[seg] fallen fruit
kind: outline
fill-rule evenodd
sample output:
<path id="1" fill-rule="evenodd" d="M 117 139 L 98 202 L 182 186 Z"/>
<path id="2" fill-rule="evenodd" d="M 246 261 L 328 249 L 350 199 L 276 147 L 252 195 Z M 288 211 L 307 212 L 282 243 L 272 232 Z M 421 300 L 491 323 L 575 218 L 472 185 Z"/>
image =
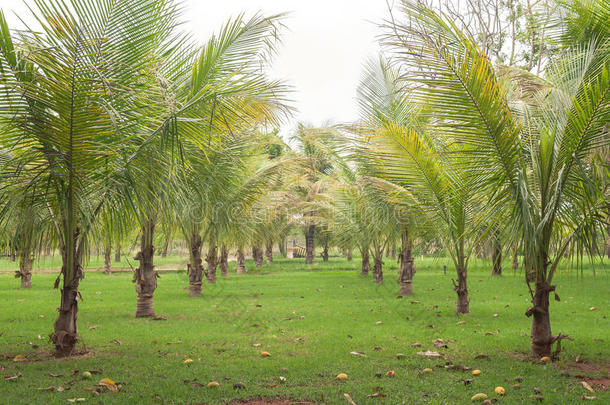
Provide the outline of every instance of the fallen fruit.
<path id="1" fill-rule="evenodd" d="M 191 359 L 185 359 L 183 363 L 185 364 L 189 364 L 193 363 L 193 360 Z"/>
<path id="2" fill-rule="evenodd" d="M 246 387 L 244 383 L 242 382 L 238 382 L 233 385 L 233 389 L 237 390 L 238 389 L 245 389 Z"/>
<path id="3" fill-rule="evenodd" d="M 546 363 L 551 361 L 551 358 L 547 356 L 545 356 L 541 358 L 540 361 Z"/>
<path id="4" fill-rule="evenodd" d="M 260 353 L 261 357 L 269 357 L 272 355 L 268 352 L 264 351 Z"/>
<path id="5" fill-rule="evenodd" d="M 506 392 L 504 388 L 500 386 L 499 386 L 494 389 L 494 392 L 499 395 L 505 395 Z"/>
<path id="6" fill-rule="evenodd" d="M 581 385 L 587 390 L 590 392 L 595 392 L 593 388 L 585 381 L 581 381 Z"/>
<path id="7" fill-rule="evenodd" d="M 26 362 L 27 360 L 27 358 L 25 356 L 21 355 L 16 355 L 13 359 L 14 362 Z"/>
<path id="8" fill-rule="evenodd" d="M 91 372 L 87 371 L 86 371 L 82 373 L 82 377 L 83 379 L 87 379 L 87 380 L 92 378 L 92 376 Z"/>
<path id="9" fill-rule="evenodd" d="M 118 391 L 118 387 L 115 382 L 108 378 L 102 378 L 98 383 L 99 386 L 103 386 L 107 388 L 112 391 Z"/>
<path id="10" fill-rule="evenodd" d="M 431 373 L 434 371 L 430 368 L 425 368 L 421 371 L 423 371 L 423 373 Z"/>
<path id="11" fill-rule="evenodd" d="M 337 381 L 338 380 L 346 380 L 348 379 L 348 375 L 344 373 L 341 373 L 336 376 Z"/>
<path id="12" fill-rule="evenodd" d="M 395 371 L 391 370 L 387 372 L 386 372 L 385 376 L 388 377 L 394 377 L 396 375 Z"/>
<path id="13" fill-rule="evenodd" d="M 471 397 L 471 401 L 475 402 L 477 401 L 481 401 L 481 402 L 489 398 L 488 397 L 486 394 L 482 393 L 478 393 Z"/>
<path id="14" fill-rule="evenodd" d="M 481 374 L 481 371 L 477 369 L 476 369 L 472 371 L 472 375 L 473 375 L 477 376 Z"/>
<path id="15" fill-rule="evenodd" d="M 220 384 L 219 383 L 215 381 L 212 381 L 207 384 L 207 388 L 216 388 L 220 386 Z"/>

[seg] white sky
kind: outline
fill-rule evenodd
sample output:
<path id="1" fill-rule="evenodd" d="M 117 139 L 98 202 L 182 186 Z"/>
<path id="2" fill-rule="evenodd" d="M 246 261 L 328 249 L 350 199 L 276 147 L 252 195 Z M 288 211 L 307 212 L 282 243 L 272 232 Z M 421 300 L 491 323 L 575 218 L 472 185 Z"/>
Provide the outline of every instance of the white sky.
<path id="1" fill-rule="evenodd" d="M 376 24 L 388 16 L 386 0 L 183 0 L 187 10 L 184 17 L 190 20 L 186 28 L 203 41 L 219 28 L 228 18 L 243 12 L 250 16 L 260 10 L 265 15 L 290 12 L 285 22 L 288 28 L 284 33 L 282 46 L 270 72 L 272 77 L 284 79 L 296 89 L 293 95 L 294 105 L 298 110 L 292 122 L 286 124 L 281 132 L 285 135 L 290 133 L 296 122 L 304 122 L 319 126 L 329 122 L 348 122 L 357 119 L 358 112 L 355 96 L 363 65 L 368 57 L 375 57 L 379 51 L 377 36 L 380 32 Z M 22 0 L 0 0 L 0 8 L 4 11 L 10 25 L 14 26 L 17 20 L 12 11 L 27 19 L 28 14 Z"/>

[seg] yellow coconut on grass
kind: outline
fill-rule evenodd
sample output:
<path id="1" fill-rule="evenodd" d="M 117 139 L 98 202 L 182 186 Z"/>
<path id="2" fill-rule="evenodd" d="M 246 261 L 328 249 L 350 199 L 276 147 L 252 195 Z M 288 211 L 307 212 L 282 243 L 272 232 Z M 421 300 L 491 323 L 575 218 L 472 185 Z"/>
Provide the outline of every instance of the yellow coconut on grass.
<path id="1" fill-rule="evenodd" d="M 481 374 L 481 370 L 476 369 L 472 371 L 472 375 L 477 376 Z"/>
<path id="2" fill-rule="evenodd" d="M 505 395 L 506 392 L 504 388 L 500 386 L 499 386 L 494 389 L 494 392 L 499 395 Z"/>
<path id="3" fill-rule="evenodd" d="M 220 384 L 219 383 L 215 381 L 212 381 L 207 384 L 207 388 L 216 388 L 220 386 Z"/>
<path id="4" fill-rule="evenodd" d="M 336 376 L 337 381 L 338 380 L 346 380 L 348 379 L 348 375 L 344 373 L 341 373 Z"/>
<path id="5" fill-rule="evenodd" d="M 488 397 L 486 394 L 482 393 L 478 393 L 471 397 L 471 401 L 476 402 L 481 402 L 489 398 Z"/>
<path id="6" fill-rule="evenodd" d="M 263 357 L 269 357 L 272 355 L 268 352 L 264 351 L 260 353 L 260 356 Z"/>

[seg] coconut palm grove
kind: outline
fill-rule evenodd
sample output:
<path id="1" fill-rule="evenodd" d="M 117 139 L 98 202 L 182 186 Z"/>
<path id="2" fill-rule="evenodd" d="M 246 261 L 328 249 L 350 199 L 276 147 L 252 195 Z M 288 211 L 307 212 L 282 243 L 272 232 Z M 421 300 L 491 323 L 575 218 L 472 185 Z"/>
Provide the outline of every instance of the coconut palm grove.
<path id="1" fill-rule="evenodd" d="M 545 404 L 610 403 L 610 3 L 604 0 L 388 1 L 386 18 L 375 22 L 381 52 L 362 64 L 357 96 L 359 119 L 320 126 L 295 121 L 294 84 L 268 74 L 291 22 L 286 15 L 247 14 L 238 10 L 203 43 L 184 28 L 185 6 L 176 0 L 27 0 L 17 28 L 2 10 L 0 16 L 0 404 L 348 404 Z"/>

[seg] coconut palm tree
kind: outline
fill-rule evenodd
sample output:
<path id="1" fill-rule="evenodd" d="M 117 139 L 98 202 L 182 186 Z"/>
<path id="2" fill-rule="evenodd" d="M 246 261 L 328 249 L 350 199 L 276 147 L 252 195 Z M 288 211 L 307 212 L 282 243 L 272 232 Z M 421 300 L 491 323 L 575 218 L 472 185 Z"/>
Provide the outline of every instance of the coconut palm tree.
<path id="1" fill-rule="evenodd" d="M 35 192 L 36 204 L 47 211 L 57 230 L 63 263 L 60 275 L 63 279 L 59 312 L 52 338 L 59 356 L 68 355 L 73 352 L 77 339 L 77 313 L 79 297 L 78 284 L 83 275 L 81 262 L 86 250 L 89 233 L 102 206 L 107 202 L 107 196 L 113 192 L 105 187 L 107 176 L 103 168 L 109 165 L 113 171 L 124 164 L 127 135 L 139 121 L 136 95 L 144 99 L 149 88 L 141 82 L 143 72 L 152 65 L 160 43 L 167 43 L 175 24 L 176 9 L 171 1 L 145 0 L 135 3 L 124 0 L 72 0 L 68 2 L 33 0 L 29 9 L 40 27 L 11 32 L 0 12 L 0 86 L 3 96 L 0 102 L 0 116 L 6 129 L 0 136 L 1 148 L 10 148 L 14 153 L 13 167 L 19 167 L 11 181 L 15 185 Z"/>
<path id="2" fill-rule="evenodd" d="M 531 268 L 533 274 L 532 305 L 525 314 L 532 318 L 531 344 L 533 356 L 551 355 L 551 345 L 565 337 L 560 334 L 552 336 L 549 312 L 549 295 L 557 289 L 552 282 L 564 253 L 585 249 L 602 210 L 607 207 L 608 192 L 594 181 L 592 156 L 597 149 L 608 145 L 610 141 L 604 129 L 610 118 L 610 65 L 607 17 L 610 6 L 601 2 L 575 1 L 558 10 L 572 16 L 587 16 L 587 27 L 575 27 L 569 18 L 559 21 L 557 39 L 576 31 L 587 34 L 589 26 L 595 28 L 595 33 L 580 43 L 569 42 L 555 49 L 543 78 L 529 81 L 529 86 L 521 86 L 522 99 L 512 99 L 506 88 L 500 81 L 486 54 L 478 48 L 474 40 L 459 30 L 450 19 L 418 4 L 403 1 L 403 10 L 408 22 L 394 21 L 388 28 L 387 44 L 401 52 L 397 57 L 404 70 L 404 76 L 412 85 L 414 99 L 422 108 L 446 143 L 455 146 L 465 158 L 461 160 L 461 170 L 475 181 L 468 182 L 469 193 L 476 193 L 491 213 L 510 207 L 514 236 L 522 241 L 525 265 Z M 531 85 L 542 82 L 544 86 Z"/>

